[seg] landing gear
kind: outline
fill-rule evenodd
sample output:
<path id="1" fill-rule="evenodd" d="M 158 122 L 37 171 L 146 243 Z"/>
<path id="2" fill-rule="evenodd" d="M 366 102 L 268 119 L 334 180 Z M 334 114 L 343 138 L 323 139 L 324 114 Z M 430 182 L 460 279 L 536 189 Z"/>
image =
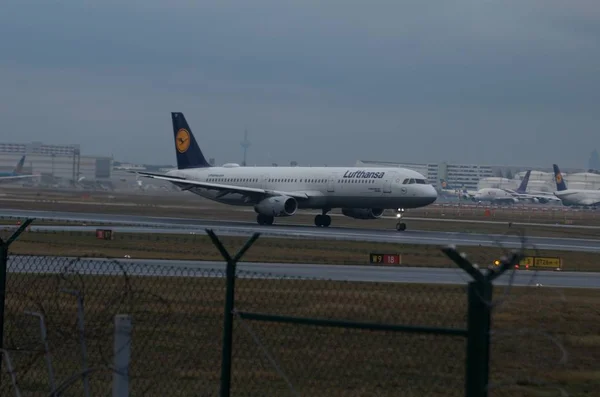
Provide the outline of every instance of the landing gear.
<path id="1" fill-rule="evenodd" d="M 331 223 L 331 217 L 326 213 L 329 212 L 329 209 L 323 209 L 322 212 L 324 212 L 320 215 L 316 215 L 315 218 L 314 222 L 317 227 L 329 227 Z"/>
<path id="2" fill-rule="evenodd" d="M 263 214 L 258 214 L 257 217 L 257 223 L 260 225 L 272 225 L 274 221 L 274 217 L 270 216 L 262 215 Z"/>
<path id="3" fill-rule="evenodd" d="M 396 216 L 399 221 L 396 225 L 396 230 L 398 231 L 402 231 L 406 230 L 406 224 L 400 221 L 402 217 L 404 210 L 403 208 L 399 208 L 396 212 Z"/>
<path id="4" fill-rule="evenodd" d="M 398 231 L 402 231 L 406 230 L 406 224 L 402 222 L 398 222 L 396 225 L 396 230 Z"/>
<path id="5" fill-rule="evenodd" d="M 314 222 L 316 226 L 321 227 L 326 227 L 330 226 L 331 222 L 331 217 L 328 215 L 316 215 L 315 218 Z"/>

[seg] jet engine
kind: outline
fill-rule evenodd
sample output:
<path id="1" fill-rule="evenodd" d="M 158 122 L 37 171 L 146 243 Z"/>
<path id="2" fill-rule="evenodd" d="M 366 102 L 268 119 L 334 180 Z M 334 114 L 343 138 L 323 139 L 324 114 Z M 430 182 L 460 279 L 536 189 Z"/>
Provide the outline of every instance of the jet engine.
<path id="1" fill-rule="evenodd" d="M 255 212 L 267 216 L 279 217 L 284 216 L 291 216 L 295 214 L 298 208 L 297 200 L 292 197 L 284 196 L 276 196 L 270 197 L 264 199 L 254 206 Z"/>
<path id="2" fill-rule="evenodd" d="M 369 208 L 361 209 L 350 208 L 352 209 L 343 208 L 342 212 L 345 216 L 357 219 L 378 219 L 383 215 L 384 209 Z"/>

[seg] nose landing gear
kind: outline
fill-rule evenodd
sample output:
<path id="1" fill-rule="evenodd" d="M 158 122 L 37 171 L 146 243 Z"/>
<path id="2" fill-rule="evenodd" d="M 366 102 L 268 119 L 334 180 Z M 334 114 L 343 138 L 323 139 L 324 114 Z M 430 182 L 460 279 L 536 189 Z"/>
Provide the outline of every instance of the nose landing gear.
<path id="1" fill-rule="evenodd" d="M 403 208 L 399 208 L 396 212 L 396 216 L 398 220 L 397 224 L 396 225 L 396 230 L 398 231 L 402 231 L 406 230 L 406 225 L 403 221 L 402 223 L 401 221 L 404 211 L 404 209 Z"/>

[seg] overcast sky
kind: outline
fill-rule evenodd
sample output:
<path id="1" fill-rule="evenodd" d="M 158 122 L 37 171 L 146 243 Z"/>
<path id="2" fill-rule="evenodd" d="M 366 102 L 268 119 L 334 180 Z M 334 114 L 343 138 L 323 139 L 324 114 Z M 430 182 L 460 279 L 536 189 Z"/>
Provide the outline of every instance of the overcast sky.
<path id="1" fill-rule="evenodd" d="M 221 162 L 242 162 L 241 140 L 246 126 L 250 136 L 249 164 L 287 164 L 294 159 L 302 165 L 353 165 L 357 159 L 416 162 L 465 162 L 543 166 L 585 167 L 592 148 L 600 148 L 600 5 L 597 0 L 421 0 L 407 1 L 257 0 L 251 1 L 117 0 L 4 0 L 0 9 L 0 140 L 12 142 L 81 143 L 82 154 L 111 155 L 122 161 L 175 164 L 170 111 L 183 111 L 206 156 Z"/>

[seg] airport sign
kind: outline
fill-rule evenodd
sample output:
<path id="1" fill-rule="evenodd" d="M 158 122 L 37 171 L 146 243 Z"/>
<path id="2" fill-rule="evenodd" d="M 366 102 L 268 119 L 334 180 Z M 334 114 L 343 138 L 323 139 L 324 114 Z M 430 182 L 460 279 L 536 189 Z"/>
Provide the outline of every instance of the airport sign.
<path id="1" fill-rule="evenodd" d="M 371 253 L 370 256 L 370 263 L 373 264 L 387 264 L 391 265 L 400 264 L 401 262 L 401 255 L 397 254 L 389 254 Z"/>
<path id="2" fill-rule="evenodd" d="M 515 268 L 536 269 L 549 269 L 562 270 L 562 258 L 558 257 L 527 256 L 523 258 Z M 500 260 L 495 260 L 494 263 L 495 266 L 499 266 L 501 262 Z"/>

